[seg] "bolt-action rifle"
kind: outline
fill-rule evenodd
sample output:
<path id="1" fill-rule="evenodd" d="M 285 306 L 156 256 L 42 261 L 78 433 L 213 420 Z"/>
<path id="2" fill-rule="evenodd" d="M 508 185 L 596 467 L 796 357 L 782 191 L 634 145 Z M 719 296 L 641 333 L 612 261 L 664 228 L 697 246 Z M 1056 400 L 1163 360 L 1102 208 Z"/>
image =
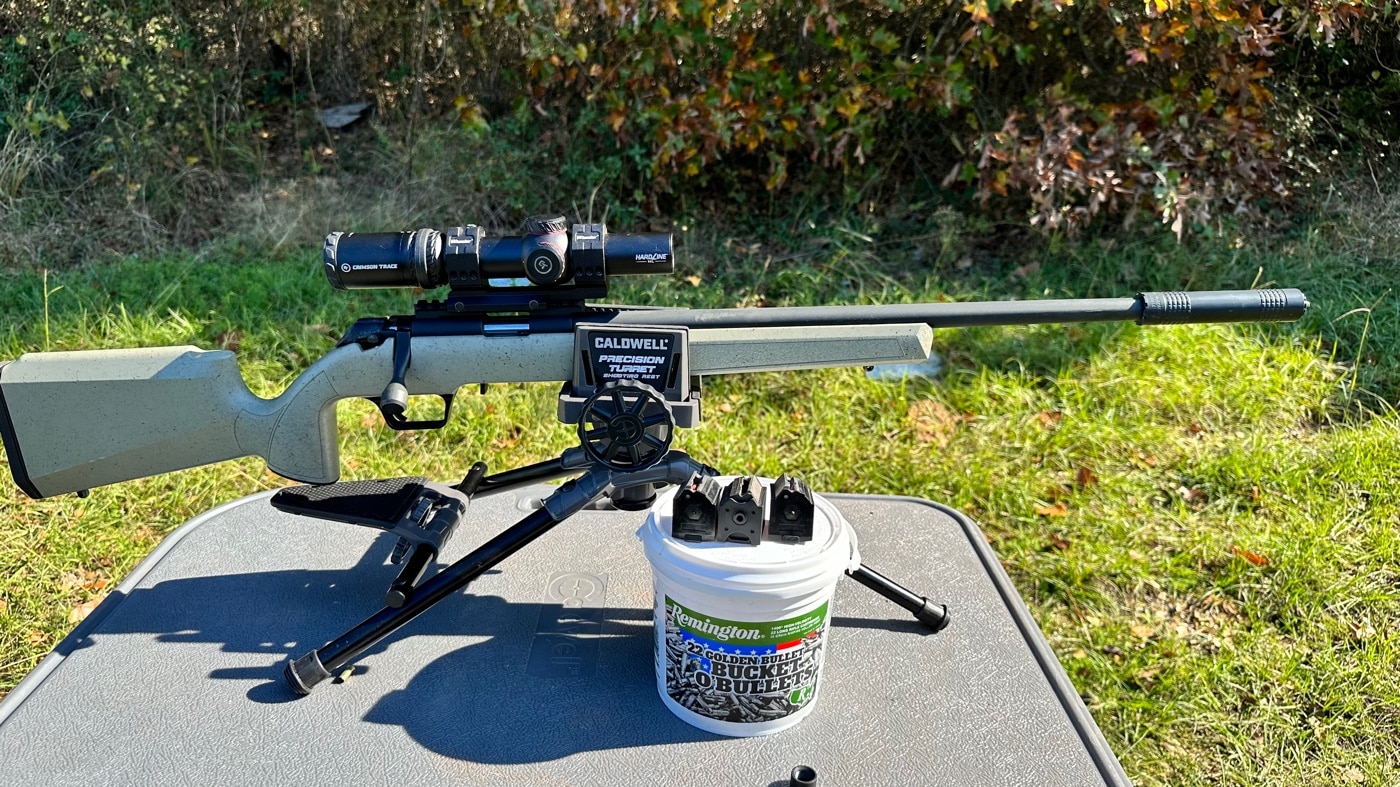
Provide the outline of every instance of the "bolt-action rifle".
<path id="1" fill-rule="evenodd" d="M 1146 325 L 1298 319 L 1308 307 L 1304 294 L 1294 289 L 1139 294 L 1130 298 L 1004 302 L 696 310 L 597 305 L 611 275 L 671 272 L 674 258 L 668 234 L 610 234 L 602 224 L 569 224 L 564 218 L 534 217 L 521 236 L 491 237 L 475 226 L 373 234 L 331 233 L 323 249 L 325 273 L 335 289 L 449 286 L 445 299 L 418 301 L 412 315 L 360 319 L 337 344 L 274 399 L 261 399 L 246 388 L 233 353 L 178 347 L 26 354 L 0 367 L 0 432 L 17 485 L 33 498 L 42 498 L 250 455 L 262 457 L 273 472 L 308 485 L 281 490 L 271 504 L 285 511 L 375 527 L 400 535 L 392 560 L 405 566 L 386 594 L 386 607 L 331 643 L 288 663 L 287 679 L 303 694 L 378 641 L 603 494 L 621 508 L 647 507 L 661 486 L 680 485 L 672 537 L 689 541 L 796 542 L 811 537 L 811 496 L 802 482 L 783 476 L 768 491 L 759 479 L 741 479 L 722 490 L 709 480 L 718 472 L 670 448 L 673 430 L 698 423 L 701 380 L 706 375 L 926 361 L 933 328 L 1128 320 Z M 580 445 L 551 460 L 489 476 L 480 462 L 454 487 L 415 478 L 339 482 L 335 403 L 348 397 L 370 398 L 393 429 L 435 429 L 447 423 L 454 395 L 466 384 L 561 381 L 558 418 L 577 427 Z M 422 577 L 474 497 L 568 475 L 574 475 L 525 518 L 425 581 Z M 859 563 L 846 572 L 938 631 L 949 622 L 947 611 Z M 440 417 L 416 421 L 407 414 L 409 395 L 434 395 L 444 402 Z"/>
<path id="2" fill-rule="evenodd" d="M 42 498 L 250 455 L 262 457 L 274 472 L 297 481 L 324 485 L 340 477 L 335 403 L 349 397 L 375 400 L 388 425 L 397 429 L 435 428 L 444 424 L 455 392 L 469 384 L 545 381 L 564 382 L 559 415 L 572 423 L 586 397 L 608 383 L 632 378 L 661 392 L 684 428 L 698 417 L 699 380 L 706 375 L 909 362 L 928 359 L 932 328 L 1120 320 L 1151 324 L 1298 319 L 1308 305 L 1303 293 L 1292 289 L 1181 293 L 1144 293 L 1132 298 L 1006 302 L 694 310 L 592 305 L 586 301 L 606 296 L 609 275 L 671 272 L 674 252 L 669 234 L 609 234 L 603 225 L 535 218 L 521 237 L 489 237 L 476 226 L 397 233 L 332 233 L 324 246 L 325 273 L 336 289 L 450 286 L 445 300 L 420 300 L 412 315 L 359 319 L 331 350 L 274 399 L 261 399 L 245 387 L 233 352 L 181 347 L 30 353 L 0 367 L 0 430 L 16 482 L 30 497 Z M 442 397 L 444 415 L 431 421 L 410 421 L 404 407 L 409 394 Z"/>

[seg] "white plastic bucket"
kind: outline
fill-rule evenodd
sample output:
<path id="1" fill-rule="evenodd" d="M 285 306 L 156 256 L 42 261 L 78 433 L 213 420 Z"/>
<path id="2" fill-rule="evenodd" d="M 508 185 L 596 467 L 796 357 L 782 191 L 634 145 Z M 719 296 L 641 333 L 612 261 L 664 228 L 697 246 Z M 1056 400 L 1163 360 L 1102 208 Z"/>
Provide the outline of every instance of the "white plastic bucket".
<path id="1" fill-rule="evenodd" d="M 816 495 L 813 539 L 805 544 L 764 543 L 760 545 L 685 542 L 670 538 L 673 489 L 659 498 L 638 533 L 653 571 L 655 595 L 655 661 L 658 692 L 664 704 L 681 719 L 708 732 L 732 736 L 754 736 L 774 733 L 797 724 L 813 710 L 819 693 L 834 588 L 845 571 L 860 565 L 855 535 L 840 513 L 826 500 Z"/>

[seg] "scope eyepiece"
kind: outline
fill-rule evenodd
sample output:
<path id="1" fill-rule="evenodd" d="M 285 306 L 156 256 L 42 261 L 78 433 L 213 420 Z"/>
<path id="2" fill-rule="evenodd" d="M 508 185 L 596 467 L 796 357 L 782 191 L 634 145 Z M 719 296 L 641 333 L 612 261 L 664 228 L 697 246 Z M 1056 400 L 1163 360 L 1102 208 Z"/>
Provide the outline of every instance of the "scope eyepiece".
<path id="1" fill-rule="evenodd" d="M 669 233 L 610 234 L 602 224 L 569 224 L 563 216 L 535 216 L 526 221 L 527 235 L 488 237 L 476 224 L 440 230 L 428 229 L 387 233 L 356 233 L 334 232 L 327 236 L 323 249 L 324 268 L 328 280 L 335 289 L 414 287 L 428 289 L 448 285 L 455 291 L 492 289 L 492 279 L 525 279 L 540 290 L 564 290 L 591 285 L 605 287 L 608 275 L 668 273 L 674 269 L 673 241 Z"/>

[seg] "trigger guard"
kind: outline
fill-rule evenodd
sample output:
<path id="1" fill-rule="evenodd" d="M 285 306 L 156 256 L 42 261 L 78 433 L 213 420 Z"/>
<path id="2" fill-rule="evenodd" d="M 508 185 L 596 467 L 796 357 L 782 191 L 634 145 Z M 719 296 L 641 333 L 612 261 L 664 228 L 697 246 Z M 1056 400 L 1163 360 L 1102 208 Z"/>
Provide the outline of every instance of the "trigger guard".
<path id="1" fill-rule="evenodd" d="M 404 431 L 426 429 L 437 429 L 443 427 L 448 422 L 453 401 L 455 394 L 431 394 L 437 396 L 443 401 L 444 407 L 443 416 L 439 419 L 421 420 L 415 421 L 409 420 L 401 413 L 395 413 L 388 410 L 382 402 L 380 397 L 366 397 L 379 409 L 387 426 L 396 431 Z"/>

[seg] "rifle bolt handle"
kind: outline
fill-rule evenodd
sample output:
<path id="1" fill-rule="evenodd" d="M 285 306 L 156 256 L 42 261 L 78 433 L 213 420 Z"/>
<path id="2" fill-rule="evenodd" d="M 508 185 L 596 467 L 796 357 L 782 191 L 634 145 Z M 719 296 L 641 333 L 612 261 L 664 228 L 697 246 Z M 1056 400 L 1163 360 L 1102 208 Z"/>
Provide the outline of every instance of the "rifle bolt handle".
<path id="1" fill-rule="evenodd" d="M 390 382 L 381 396 L 380 403 L 381 411 L 387 416 L 401 416 L 407 411 L 408 397 L 408 392 L 404 384 L 397 382 Z"/>

